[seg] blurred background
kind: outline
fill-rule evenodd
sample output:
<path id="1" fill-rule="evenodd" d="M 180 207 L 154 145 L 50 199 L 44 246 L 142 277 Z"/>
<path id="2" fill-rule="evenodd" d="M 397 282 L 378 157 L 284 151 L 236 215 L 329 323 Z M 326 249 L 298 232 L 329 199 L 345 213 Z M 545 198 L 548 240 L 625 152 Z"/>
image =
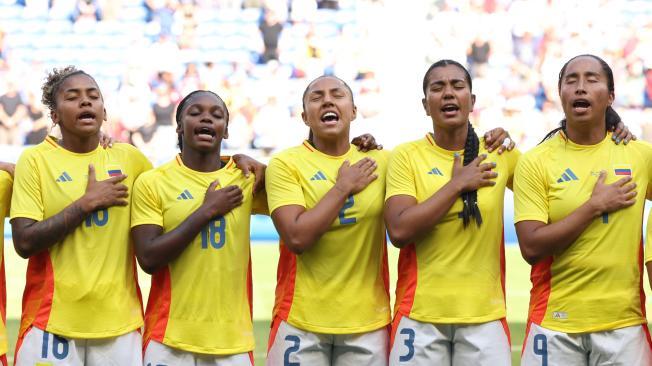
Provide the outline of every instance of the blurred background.
<path id="1" fill-rule="evenodd" d="M 532 147 L 562 119 L 557 90 L 558 73 L 565 60 L 582 53 L 593 53 L 605 59 L 613 68 L 616 85 L 615 108 L 635 135 L 652 143 L 652 0 L 462 0 L 458 1 L 338 0 L 0 0 L 0 160 L 15 162 L 25 146 L 38 143 L 49 133 L 57 134 L 40 100 L 40 87 L 48 70 L 73 64 L 94 76 L 103 92 L 109 120 L 103 129 L 115 139 L 136 145 L 158 166 L 177 153 L 174 115 L 177 102 L 194 89 L 210 89 L 224 98 L 230 111 L 229 139 L 224 141 L 224 154 L 245 153 L 265 161 L 277 150 L 300 144 L 309 132 L 301 120 L 301 95 L 310 80 L 323 74 L 335 74 L 352 86 L 359 116 L 352 126 L 352 135 L 370 132 L 387 148 L 424 135 L 433 126 L 421 107 L 423 74 L 431 63 L 443 58 L 455 59 L 470 68 L 477 100 L 471 120 L 479 134 L 499 125 L 508 130 L 522 152 Z M 254 284 L 254 314 L 257 343 L 256 362 L 262 364 L 272 306 L 278 250 L 276 245 L 274 228 L 266 217 L 252 220 Z M 523 335 L 529 292 L 529 269 L 515 245 L 506 248 L 508 317 L 513 338 L 513 359 L 517 365 Z M 26 263 L 13 252 L 8 223 L 5 227 L 10 345 L 13 349 Z M 511 192 L 505 200 L 505 237 L 507 244 L 515 244 Z M 398 250 L 389 250 L 393 283 Z M 140 283 L 147 294 L 149 281 L 144 274 Z"/>
<path id="2" fill-rule="evenodd" d="M 214 90 L 226 100 L 231 114 L 230 137 L 223 146 L 230 151 L 245 152 L 264 159 L 276 150 L 298 144 L 308 133 L 301 120 L 301 94 L 309 81 L 322 74 L 334 74 L 351 84 L 360 113 L 353 126 L 354 133 L 371 132 L 387 147 L 418 137 L 433 128 L 421 108 L 421 79 L 429 64 L 444 57 L 463 62 L 472 72 L 477 104 L 471 120 L 481 132 L 499 125 L 508 129 L 522 151 L 531 147 L 561 119 L 556 83 L 561 64 L 574 55 L 588 52 L 604 57 L 614 70 L 616 81 L 616 109 L 637 136 L 652 141 L 652 1 L 465 0 L 461 1 L 319 0 L 0 0 L 0 152 L 3 160 L 16 160 L 22 146 L 40 142 L 52 126 L 40 100 L 40 86 L 47 70 L 72 64 L 95 76 L 104 94 L 109 120 L 104 129 L 116 139 L 137 145 L 157 164 L 176 154 L 173 112 L 180 97 L 198 88 Z"/>

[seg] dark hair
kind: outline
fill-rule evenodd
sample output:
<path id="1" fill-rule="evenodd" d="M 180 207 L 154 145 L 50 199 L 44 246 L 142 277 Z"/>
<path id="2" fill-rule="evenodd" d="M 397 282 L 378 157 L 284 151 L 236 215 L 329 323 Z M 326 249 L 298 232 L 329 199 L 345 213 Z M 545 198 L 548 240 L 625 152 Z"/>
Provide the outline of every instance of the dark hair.
<path id="1" fill-rule="evenodd" d="M 75 66 L 70 65 L 59 69 L 55 68 L 47 75 L 44 83 L 41 88 L 42 90 L 42 103 L 52 112 L 57 108 L 56 100 L 56 95 L 60 87 L 67 78 L 76 75 L 84 75 L 92 79 L 97 85 L 97 83 L 93 77 L 82 70 L 77 69 Z"/>
<path id="2" fill-rule="evenodd" d="M 479 227 L 482 223 L 482 215 L 477 203 L 477 190 L 462 192 L 461 197 L 463 204 L 463 208 L 460 214 L 463 221 L 464 227 L 467 227 L 473 217 Z M 469 164 L 478 156 L 480 143 L 479 139 L 470 122 L 467 122 L 467 135 L 464 148 L 464 152 L 463 165 L 465 166 Z M 433 69 L 450 65 L 456 66 L 464 72 L 466 80 L 469 86 L 469 90 L 472 91 L 472 84 L 471 77 L 467 69 L 459 63 L 452 60 L 444 59 L 436 62 L 431 65 L 426 72 L 423 79 L 423 90 L 424 96 L 426 96 L 429 76 Z"/>
<path id="3" fill-rule="evenodd" d="M 332 75 L 322 75 L 312 80 L 307 86 L 302 95 L 302 106 L 304 113 L 305 111 L 305 99 L 310 88 L 313 83 L 323 78 L 328 78 L 326 77 L 334 78 L 342 82 L 351 95 L 351 102 L 354 104 L 353 92 L 349 85 L 343 80 L 336 76 Z M 313 134 L 311 129 L 309 132 L 308 140 L 312 145 L 313 138 Z"/>
<path id="4" fill-rule="evenodd" d="M 195 90 L 184 97 L 179 103 L 176 110 L 175 119 L 178 126 L 182 126 L 182 114 L 187 105 L 191 98 L 199 94 L 204 93 L 208 93 L 214 96 L 223 103 L 226 116 L 226 121 L 228 126 L 229 118 L 229 112 L 226 104 L 219 95 L 209 90 Z M 182 138 L 182 134 L 178 132 L 178 146 L 181 151 L 183 147 Z"/>
<path id="5" fill-rule="evenodd" d="M 458 62 L 448 59 L 443 59 L 434 63 L 429 67 L 424 76 L 423 80 L 422 85 L 424 96 L 426 95 L 426 91 L 428 86 L 428 82 L 429 76 L 432 70 L 439 67 L 443 67 L 451 65 L 456 66 L 462 70 L 465 74 L 465 79 L 467 82 L 472 93 L 472 82 L 470 74 L 466 68 Z"/>
<path id="6" fill-rule="evenodd" d="M 561 91 L 562 79 L 566 71 L 568 65 L 574 60 L 581 57 L 589 57 L 599 62 L 602 69 L 607 76 L 607 85 L 609 93 L 615 93 L 614 78 L 612 70 L 608 64 L 601 58 L 595 55 L 589 54 L 581 54 L 570 59 L 565 63 L 560 71 L 558 78 L 558 91 Z M 605 130 L 613 130 L 617 124 L 621 122 L 621 119 L 617 112 L 610 106 L 607 106 L 605 113 Z M 560 131 L 566 132 L 566 117 L 560 121 L 560 127 L 554 129 L 547 134 L 541 141 L 541 143 L 550 138 Z"/>

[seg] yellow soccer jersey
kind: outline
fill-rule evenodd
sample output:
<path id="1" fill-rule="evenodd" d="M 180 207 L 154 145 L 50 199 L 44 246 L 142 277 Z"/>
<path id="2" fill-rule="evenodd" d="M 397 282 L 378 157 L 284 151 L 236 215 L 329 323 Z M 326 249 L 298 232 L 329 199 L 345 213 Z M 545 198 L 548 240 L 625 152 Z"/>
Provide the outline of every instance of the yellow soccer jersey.
<path id="1" fill-rule="evenodd" d="M 632 140 L 627 146 L 613 144 L 610 133 L 597 145 L 577 145 L 560 133 L 525 154 L 517 166 L 514 180 L 515 202 L 515 222 L 530 221 L 553 223 L 566 217 L 590 198 L 600 171 L 607 171 L 606 184 L 611 183 L 630 174 L 638 187 L 635 205 L 595 219 L 572 245 L 561 253 L 544 259 L 532 267 L 531 275 L 532 287 L 528 320 L 545 328 L 570 333 L 597 332 L 646 323 L 642 277 L 643 271 L 642 221 L 647 187 L 651 176 L 652 144 Z"/>
<path id="2" fill-rule="evenodd" d="M 143 324 L 140 294 L 136 277 L 135 260 L 129 234 L 130 210 L 128 206 L 99 210 L 88 216 L 85 221 L 62 241 L 29 259 L 21 323 L 21 336 L 31 325 L 62 336 L 76 338 L 101 338 L 117 336 L 135 330 Z M 93 163 L 98 181 L 108 179 L 111 175 L 127 174 L 128 178 L 122 182 L 131 190 L 134 181 L 142 172 L 151 168 L 149 161 L 133 146 L 119 143 L 108 149 L 99 147 L 89 153 L 79 154 L 71 152 L 59 146 L 55 139 L 48 137 L 45 141 L 24 151 L 17 163 L 11 211 L 11 218 L 27 218 L 39 221 L 44 220 L 58 213 L 83 195 L 87 185 L 88 165 Z"/>
<path id="3" fill-rule="evenodd" d="M 6 313 L 6 283 L 5 276 L 4 253 L 4 223 L 5 219 L 9 214 L 13 181 L 12 177 L 8 172 L 0 170 L 0 235 L 2 235 L 0 238 L 0 356 L 7 353 Z"/>
<path id="4" fill-rule="evenodd" d="M 215 180 L 219 180 L 219 188 L 234 185 L 242 188 L 244 199 L 242 205 L 223 216 L 214 218 L 187 247 L 180 256 L 153 275 L 150 295 L 146 312 L 145 343 L 154 340 L 172 347 L 195 353 L 222 355 L 242 353 L 254 350 L 254 341 L 251 308 L 252 292 L 250 257 L 250 216 L 252 212 L 267 213 L 265 194 L 252 195 L 254 176 L 246 178 L 231 160 L 221 170 L 205 173 L 192 170 L 184 165 L 178 155 L 174 160 L 142 175 L 136 182 L 132 210 L 132 227 L 149 224 L 160 226 L 167 232 L 173 230 L 202 205 L 207 187 Z"/>
<path id="5" fill-rule="evenodd" d="M 489 154 L 483 163 L 495 162 L 498 175 L 495 186 L 478 189 L 478 205 L 482 213 L 483 223 L 479 228 L 473 219 L 465 229 L 461 217 L 462 201 L 458 198 L 449 211 L 431 231 L 418 240 L 402 248 L 400 252 L 395 311 L 414 320 L 431 323 L 482 323 L 505 317 L 505 297 L 504 286 L 505 274 L 503 228 L 503 206 L 505 187 L 509 185 L 520 153 L 516 151 L 506 152 L 501 155 L 486 152 L 481 141 L 479 154 Z M 391 157 L 387 175 L 387 198 L 399 195 L 413 196 L 420 203 L 426 200 L 450 181 L 451 177 L 455 151 L 446 150 L 436 145 L 429 133 L 425 138 L 403 144 L 396 148 Z"/>
<path id="6" fill-rule="evenodd" d="M 390 316 L 385 228 L 382 214 L 387 160 L 387 153 L 383 151 L 360 152 L 352 145 L 346 154 L 336 157 L 321 153 L 306 141 L 301 145 L 284 151 L 272 158 L 266 172 L 266 187 L 270 212 L 280 207 L 288 205 L 299 205 L 309 209 L 315 206 L 335 183 L 340 166 L 346 159 L 352 164 L 365 157 L 374 159 L 378 166 L 375 172 L 379 177 L 359 193 L 349 197 L 329 229 L 312 248 L 299 255 L 292 254 L 281 241 L 274 315 L 294 326 L 312 332 L 331 334 L 347 334 L 365 332 L 380 328 L 390 323 Z"/>

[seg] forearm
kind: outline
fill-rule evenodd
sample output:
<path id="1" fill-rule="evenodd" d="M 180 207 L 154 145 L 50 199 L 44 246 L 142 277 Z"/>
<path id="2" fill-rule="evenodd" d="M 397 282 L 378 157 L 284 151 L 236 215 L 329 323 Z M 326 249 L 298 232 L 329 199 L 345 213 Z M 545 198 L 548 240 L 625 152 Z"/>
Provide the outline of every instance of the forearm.
<path id="1" fill-rule="evenodd" d="M 18 218 L 12 220 L 12 228 L 14 245 L 18 254 L 24 258 L 28 258 L 48 248 L 61 241 L 81 225 L 89 213 L 83 209 L 83 206 L 79 200 L 74 202 L 57 214 L 42 221 L 35 221 L 30 219 Z"/>
<path id="2" fill-rule="evenodd" d="M 650 285 L 650 288 L 652 288 L 652 261 L 648 261 L 646 264 L 646 266 L 648 277 L 648 281 Z"/>
<path id="3" fill-rule="evenodd" d="M 333 222 L 337 217 L 349 194 L 338 187 L 334 185 L 314 207 L 301 213 L 291 222 L 287 225 L 283 225 L 283 229 L 279 230 L 281 237 L 286 245 L 294 252 L 299 254 L 311 248 L 330 228 Z"/>
<path id="4" fill-rule="evenodd" d="M 429 198 L 425 201 L 409 207 L 398 213 L 392 218 L 388 218 L 387 223 L 388 230 L 392 244 L 400 248 L 415 241 L 432 230 L 450 210 L 454 203 L 459 198 L 460 192 L 450 181 Z"/>
<path id="5" fill-rule="evenodd" d="M 523 256 L 528 263 L 535 264 L 545 258 L 562 252 L 572 245 L 600 213 L 588 201 L 566 217 L 561 220 L 554 223 L 545 224 L 535 228 L 525 235 L 519 235 L 519 242 Z M 518 227 L 522 223 L 517 223 L 517 233 L 519 233 Z"/>
<path id="6" fill-rule="evenodd" d="M 147 273 L 152 274 L 167 265 L 178 257 L 195 239 L 206 226 L 212 218 L 202 206 L 183 221 L 179 226 L 169 232 L 158 235 L 150 239 L 139 239 L 135 238 L 136 244 L 136 253 L 142 269 Z"/>

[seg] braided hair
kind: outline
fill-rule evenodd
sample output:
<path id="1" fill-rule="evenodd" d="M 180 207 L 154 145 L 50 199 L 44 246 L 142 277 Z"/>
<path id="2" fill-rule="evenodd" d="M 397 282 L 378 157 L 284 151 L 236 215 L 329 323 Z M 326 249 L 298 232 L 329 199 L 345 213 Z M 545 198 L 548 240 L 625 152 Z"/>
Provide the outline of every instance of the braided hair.
<path id="1" fill-rule="evenodd" d="M 92 79 L 97 85 L 97 83 L 93 77 L 82 70 L 77 69 L 75 66 L 70 65 L 63 68 L 55 68 L 47 75 L 44 83 L 41 88 L 42 92 L 42 103 L 48 108 L 50 112 L 55 112 L 57 105 L 56 96 L 59 89 L 65 80 L 72 76 L 79 75 L 84 75 Z"/>
<path id="2" fill-rule="evenodd" d="M 302 95 L 302 104 L 304 114 L 306 112 L 306 106 L 305 99 L 312 84 L 319 80 L 323 78 L 329 77 L 334 78 L 342 82 L 351 95 L 351 102 L 355 105 L 353 97 L 353 92 L 349 85 L 343 80 L 336 76 L 332 75 L 322 75 L 312 80 L 307 86 Z M 309 132 L 308 141 L 313 146 L 313 133 L 311 129 Z"/>
<path id="3" fill-rule="evenodd" d="M 597 60 L 607 77 L 607 85 L 609 93 L 613 93 L 615 92 L 613 72 L 609 65 L 600 57 L 590 54 L 582 54 L 572 58 L 565 63 L 560 71 L 558 79 L 558 90 L 560 93 L 561 89 L 562 79 L 570 62 L 581 57 L 589 57 Z M 606 130 L 611 131 L 621 122 L 621 118 L 615 110 L 611 106 L 607 106 L 605 113 L 605 126 Z M 565 118 L 560 121 L 560 126 L 551 131 L 543 138 L 539 144 L 553 137 L 557 132 L 562 131 L 566 134 L 566 126 L 567 120 Z"/>
<path id="4" fill-rule="evenodd" d="M 477 190 L 462 192 L 460 196 L 463 203 L 463 208 L 460 214 L 465 229 L 473 218 L 479 227 L 483 222 L 481 212 L 478 205 L 477 194 Z M 465 166 L 469 164 L 478 156 L 480 144 L 479 138 L 475 132 L 471 123 L 467 121 L 467 135 L 464 148 L 464 152 L 463 165 Z M 426 97 L 429 78 L 429 76 L 433 69 L 450 65 L 456 66 L 464 72 L 466 80 L 469 86 L 469 90 L 472 92 L 472 82 L 471 77 L 467 69 L 459 63 L 452 60 L 444 59 L 436 62 L 431 65 L 425 74 L 423 80 L 423 92 Z"/>
<path id="5" fill-rule="evenodd" d="M 228 109 L 226 105 L 220 96 L 213 92 L 208 90 L 195 90 L 184 97 L 179 103 L 176 110 L 175 117 L 176 122 L 178 127 L 182 128 L 182 114 L 190 100 L 193 96 L 203 93 L 207 93 L 211 94 L 217 98 L 224 106 L 226 116 L 226 120 L 227 126 L 229 121 L 229 113 Z M 183 138 L 181 132 L 178 132 L 178 146 L 181 151 L 183 148 Z"/>

